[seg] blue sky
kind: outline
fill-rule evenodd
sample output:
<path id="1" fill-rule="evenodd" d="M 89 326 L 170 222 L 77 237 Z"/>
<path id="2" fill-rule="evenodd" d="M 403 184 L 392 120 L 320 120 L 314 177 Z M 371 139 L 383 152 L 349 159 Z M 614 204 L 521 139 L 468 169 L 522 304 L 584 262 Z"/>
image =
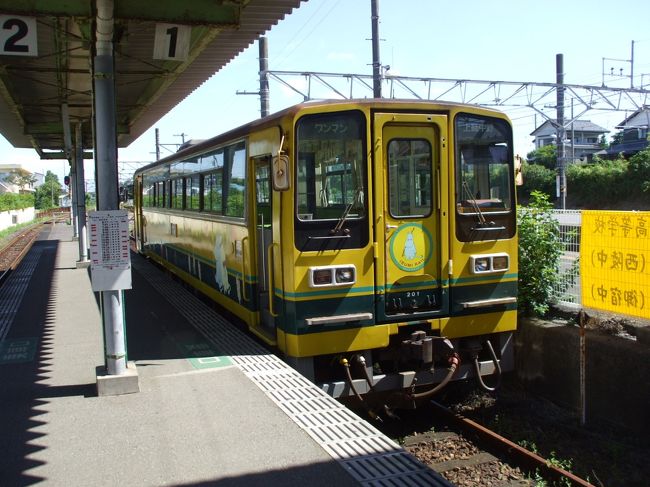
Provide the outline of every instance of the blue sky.
<path id="1" fill-rule="evenodd" d="M 390 72 L 406 76 L 515 81 L 555 82 L 555 59 L 557 52 L 564 55 L 565 83 L 601 85 L 602 58 L 630 59 L 631 40 L 635 41 L 635 86 L 640 85 L 641 79 L 650 86 L 650 34 L 647 27 L 650 16 L 650 3 L 645 0 L 620 0 L 614 3 L 597 0 L 548 1 L 507 0 L 483 1 L 379 0 L 381 51 L 382 64 L 391 66 Z M 308 71 L 372 74 L 370 0 L 308 0 L 267 33 L 269 44 L 269 66 L 271 70 Z M 161 144 L 180 144 L 182 132 L 188 138 L 208 138 L 259 117 L 259 98 L 251 95 L 236 95 L 237 91 L 256 91 L 258 87 L 258 46 L 254 44 L 193 93 L 130 146 L 119 151 L 120 161 L 150 161 L 154 159 L 154 127 L 159 128 Z M 63 176 L 64 161 L 39 161 L 34 151 L 14 149 L 0 136 L 0 163 L 26 162 L 31 170 L 52 170 Z M 532 110 L 519 108 L 507 110 L 515 128 L 515 151 L 524 155 L 533 148 L 530 133 L 534 130 L 536 118 Z M 302 101 L 277 83 L 271 83 L 271 112 Z M 613 132 L 614 126 L 625 118 L 625 112 L 592 112 L 583 116 Z M 616 80 L 608 78 L 608 86 L 629 87 L 629 79 Z M 629 63 L 608 62 L 607 66 L 623 67 L 629 74 Z M 92 161 L 86 163 L 86 178 L 92 178 Z M 162 155 L 170 153 L 163 148 Z"/>

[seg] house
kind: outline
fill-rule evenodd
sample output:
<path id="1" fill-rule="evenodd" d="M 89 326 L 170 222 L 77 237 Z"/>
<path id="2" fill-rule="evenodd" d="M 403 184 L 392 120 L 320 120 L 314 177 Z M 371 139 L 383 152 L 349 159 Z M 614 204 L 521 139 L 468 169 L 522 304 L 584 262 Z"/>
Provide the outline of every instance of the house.
<path id="1" fill-rule="evenodd" d="M 650 106 L 644 105 L 622 121 L 616 128 L 622 131 L 622 136 L 612 143 L 610 147 L 607 151 L 608 155 L 615 156 L 622 154 L 627 157 L 631 156 L 644 149 L 649 145 Z"/>
<path id="2" fill-rule="evenodd" d="M 601 150 L 600 140 L 604 134 L 608 133 L 608 130 L 593 123 L 587 120 L 575 120 L 566 128 L 565 155 L 568 162 L 586 161 L 590 161 L 595 153 Z M 556 120 L 547 120 L 533 131 L 530 135 L 535 137 L 534 141 L 535 149 L 538 149 L 547 145 L 556 144 L 557 135 Z"/>
<path id="3" fill-rule="evenodd" d="M 42 174 L 32 172 L 24 168 L 19 164 L 0 164 L 0 194 L 9 193 L 34 192 L 36 187 L 42 184 L 44 178 Z"/>

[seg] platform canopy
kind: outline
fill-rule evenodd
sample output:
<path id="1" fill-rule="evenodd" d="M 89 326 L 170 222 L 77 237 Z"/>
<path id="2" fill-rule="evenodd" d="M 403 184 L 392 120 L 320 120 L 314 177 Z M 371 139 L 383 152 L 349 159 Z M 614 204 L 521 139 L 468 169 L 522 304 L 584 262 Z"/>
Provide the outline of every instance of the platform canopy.
<path id="1" fill-rule="evenodd" d="M 92 147 L 93 75 L 93 55 L 103 19 L 97 16 L 108 3 L 113 14 L 111 21 L 114 51 L 116 114 L 118 147 L 126 147 L 181 101 L 300 4 L 301 0 L 43 0 L 3 0 L 0 10 L 0 132 L 15 148 L 34 148 L 42 159 L 65 159 L 70 126 L 83 122 L 84 149 Z"/>

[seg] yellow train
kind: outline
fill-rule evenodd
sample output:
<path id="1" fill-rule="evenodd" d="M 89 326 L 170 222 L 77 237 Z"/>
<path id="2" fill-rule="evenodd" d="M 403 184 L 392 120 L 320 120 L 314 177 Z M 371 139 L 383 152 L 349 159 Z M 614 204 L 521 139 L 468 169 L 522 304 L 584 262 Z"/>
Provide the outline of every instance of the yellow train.
<path id="1" fill-rule="evenodd" d="M 315 102 L 297 105 L 188 148 L 137 171 L 134 177 L 135 234 L 138 249 L 243 320 L 252 333 L 279 350 L 288 362 L 335 397 L 394 390 L 410 401 L 432 394 L 449 381 L 474 376 L 488 389 L 497 384 L 501 372 L 513 368 L 513 334 L 517 321 L 517 280 L 518 274 L 512 129 L 505 114 L 470 105 L 377 99 Z"/>

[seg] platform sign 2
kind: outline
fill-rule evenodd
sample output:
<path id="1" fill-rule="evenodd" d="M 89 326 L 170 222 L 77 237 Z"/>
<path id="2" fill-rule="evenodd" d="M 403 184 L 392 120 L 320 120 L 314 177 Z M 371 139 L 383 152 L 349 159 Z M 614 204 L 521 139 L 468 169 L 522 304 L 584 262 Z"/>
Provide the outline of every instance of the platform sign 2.
<path id="1" fill-rule="evenodd" d="M 161 23 L 157 23 L 155 33 L 153 59 L 160 60 L 184 61 L 188 60 L 191 30 L 190 26 L 184 25 Z"/>
<path id="2" fill-rule="evenodd" d="M 31 17 L 8 15 L 0 15 L 0 55 L 23 56 L 38 56 L 37 41 L 37 23 L 35 18 Z"/>
<path id="3" fill-rule="evenodd" d="M 650 319 L 650 212 L 582 211 L 580 267 L 583 306 L 607 311 Z"/>

